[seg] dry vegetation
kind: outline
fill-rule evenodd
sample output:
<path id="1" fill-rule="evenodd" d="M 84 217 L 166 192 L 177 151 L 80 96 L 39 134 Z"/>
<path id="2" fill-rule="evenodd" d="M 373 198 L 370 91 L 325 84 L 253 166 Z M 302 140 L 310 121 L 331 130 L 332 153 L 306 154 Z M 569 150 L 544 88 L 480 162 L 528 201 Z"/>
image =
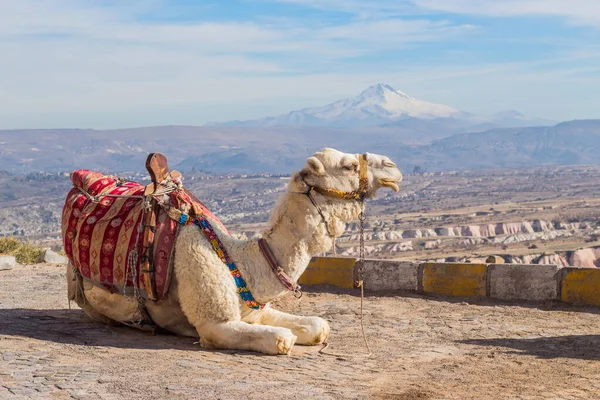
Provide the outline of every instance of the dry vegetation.
<path id="1" fill-rule="evenodd" d="M 0 240 L 0 254 L 14 255 L 18 263 L 25 264 L 32 264 L 36 263 L 43 250 L 42 249 L 31 244 L 17 239 L 13 237 L 2 237 Z"/>

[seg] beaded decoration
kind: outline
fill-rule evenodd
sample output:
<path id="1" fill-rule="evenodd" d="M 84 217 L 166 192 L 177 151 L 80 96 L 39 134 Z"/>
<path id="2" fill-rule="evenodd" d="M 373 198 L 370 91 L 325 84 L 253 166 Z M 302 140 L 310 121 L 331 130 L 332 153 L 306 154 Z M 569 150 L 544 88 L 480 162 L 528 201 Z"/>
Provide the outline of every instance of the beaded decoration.
<path id="1" fill-rule="evenodd" d="M 182 225 L 189 225 L 192 221 L 188 214 L 184 214 L 182 213 L 179 219 L 178 223 Z"/>
<path id="2" fill-rule="evenodd" d="M 239 295 L 248 307 L 255 310 L 262 309 L 264 305 L 259 304 L 254 298 L 235 263 L 230 257 L 224 247 L 208 220 L 202 215 L 192 219 L 186 214 L 182 214 L 178 222 L 183 225 L 188 225 L 193 223 L 201 229 L 211 244 L 214 250 L 224 264 L 226 264 L 235 282 Z"/>

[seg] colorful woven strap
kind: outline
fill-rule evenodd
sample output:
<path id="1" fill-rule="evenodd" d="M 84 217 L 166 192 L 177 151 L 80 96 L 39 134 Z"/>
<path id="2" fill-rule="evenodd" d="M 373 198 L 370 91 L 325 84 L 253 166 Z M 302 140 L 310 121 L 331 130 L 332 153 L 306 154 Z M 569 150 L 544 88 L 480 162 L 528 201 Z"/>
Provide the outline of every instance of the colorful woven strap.
<path id="1" fill-rule="evenodd" d="M 190 221 L 196 225 L 202 230 L 217 254 L 223 263 L 226 264 L 235 282 L 240 297 L 249 308 L 257 310 L 262 309 L 264 305 L 259 304 L 254 298 L 234 261 L 231 259 L 207 218 L 202 215 L 192 219 L 186 214 L 179 219 L 180 224 L 189 225 Z"/>

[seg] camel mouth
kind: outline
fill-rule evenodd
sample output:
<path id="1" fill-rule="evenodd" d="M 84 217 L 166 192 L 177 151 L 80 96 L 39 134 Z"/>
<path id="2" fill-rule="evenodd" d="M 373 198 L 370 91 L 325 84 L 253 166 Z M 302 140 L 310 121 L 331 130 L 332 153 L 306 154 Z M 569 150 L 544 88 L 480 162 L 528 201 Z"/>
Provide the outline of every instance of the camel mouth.
<path id="1" fill-rule="evenodd" d="M 390 187 L 394 192 L 398 192 L 399 191 L 399 187 L 398 182 L 400 182 L 393 179 L 388 179 L 380 178 L 378 180 L 381 185 L 386 187 Z"/>

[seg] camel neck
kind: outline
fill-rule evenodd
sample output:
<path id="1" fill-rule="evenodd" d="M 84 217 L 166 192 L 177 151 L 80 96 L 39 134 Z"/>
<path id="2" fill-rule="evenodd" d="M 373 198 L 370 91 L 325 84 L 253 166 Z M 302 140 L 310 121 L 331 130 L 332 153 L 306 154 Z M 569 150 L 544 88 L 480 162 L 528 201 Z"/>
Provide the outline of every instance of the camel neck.
<path id="1" fill-rule="evenodd" d="M 328 235 L 326 227 L 316 208 L 310 202 L 309 198 L 303 194 L 286 192 L 278 202 L 278 207 L 284 207 L 283 211 L 279 209 L 274 211 L 270 221 L 271 227 L 263 234 L 263 238 L 267 241 L 280 265 L 285 272 L 293 281 L 297 281 L 306 268 L 312 256 L 329 251 L 332 245 L 332 238 Z"/>
<path id="2" fill-rule="evenodd" d="M 329 234 L 321 216 L 306 194 L 289 191 L 281 195 L 276 205 L 269 221 L 270 228 L 265 231 L 262 236 L 267 242 L 280 266 L 293 282 L 296 282 L 305 270 L 313 256 L 324 253 L 330 250 L 333 244 L 333 239 Z M 257 301 L 264 303 L 268 302 L 284 294 L 288 291 L 272 270 L 264 256 L 260 252 L 258 242 L 253 240 L 253 245 L 245 250 L 246 261 L 241 261 L 239 267 Z M 346 223 L 357 217 L 361 207 L 356 202 L 340 200 L 327 201 L 322 198 L 317 198 L 330 230 L 339 236 L 343 233 Z"/>

